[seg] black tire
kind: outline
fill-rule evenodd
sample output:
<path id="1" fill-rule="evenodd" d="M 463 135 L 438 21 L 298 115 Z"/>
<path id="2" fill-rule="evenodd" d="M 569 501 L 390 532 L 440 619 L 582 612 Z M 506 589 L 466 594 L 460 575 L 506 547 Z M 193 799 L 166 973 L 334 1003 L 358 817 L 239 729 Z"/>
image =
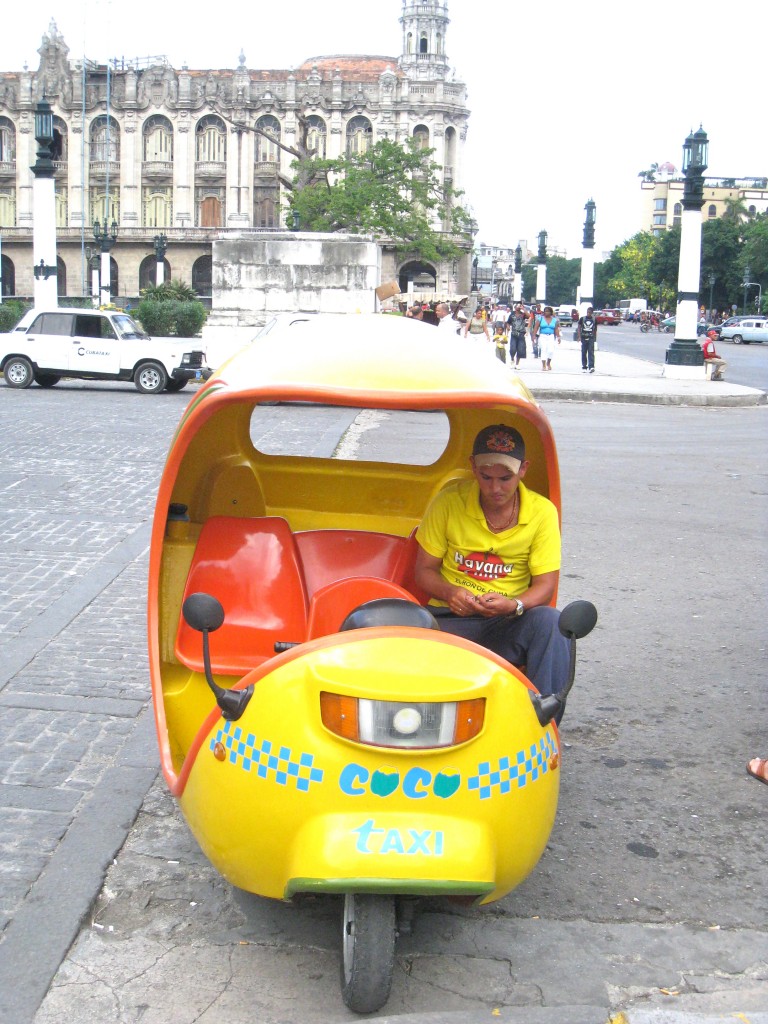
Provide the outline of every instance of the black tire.
<path id="1" fill-rule="evenodd" d="M 170 393 L 175 393 L 179 392 L 185 388 L 188 382 L 186 379 L 169 379 L 166 385 L 166 390 Z"/>
<path id="2" fill-rule="evenodd" d="M 738 345 L 742 344 L 743 340 L 742 336 L 738 334 L 734 334 L 732 338 L 732 342 L 736 345 Z"/>
<path id="3" fill-rule="evenodd" d="M 136 387 L 141 393 L 148 394 L 157 394 L 163 391 L 166 387 L 168 383 L 168 377 L 162 365 L 153 361 L 140 364 L 136 371 L 134 381 Z"/>
<path id="4" fill-rule="evenodd" d="M 648 333 L 650 329 L 650 327 L 646 324 L 641 324 L 641 325 L 640 329 L 642 333 Z"/>
<path id="5" fill-rule="evenodd" d="M 13 388 L 22 389 L 29 388 L 34 380 L 34 372 L 31 362 L 26 358 L 22 356 L 13 356 L 6 363 L 4 367 L 4 373 L 6 384 Z"/>
<path id="6" fill-rule="evenodd" d="M 395 901 L 394 896 L 363 894 L 345 894 L 343 912 L 341 981 L 342 995 L 345 1005 L 356 1013 L 370 1013 L 379 1010 L 387 1001 L 390 995 L 394 965 L 395 933 L 396 928 Z"/>
<path id="7" fill-rule="evenodd" d="M 35 376 L 35 381 L 40 387 L 49 388 L 55 386 L 61 379 L 60 375 L 41 373 L 37 373 Z"/>

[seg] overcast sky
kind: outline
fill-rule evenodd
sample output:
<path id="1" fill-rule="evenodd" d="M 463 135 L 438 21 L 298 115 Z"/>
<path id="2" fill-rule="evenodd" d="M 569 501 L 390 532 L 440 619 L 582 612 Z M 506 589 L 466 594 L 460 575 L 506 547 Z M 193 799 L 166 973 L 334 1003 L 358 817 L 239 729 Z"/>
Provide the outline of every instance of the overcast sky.
<path id="1" fill-rule="evenodd" d="M 764 102 L 764 59 L 749 37 L 764 40 L 767 19 L 761 3 L 738 17 L 720 2 L 671 0 L 656 7 L 630 0 L 609 5 L 603 0 L 542 0 L 536 3 L 477 4 L 471 0 L 447 0 L 451 22 L 445 43 L 448 59 L 468 88 L 471 117 L 465 156 L 465 198 L 480 225 L 478 241 L 514 247 L 521 238 L 534 244 L 539 230 L 546 229 L 551 243 L 579 256 L 585 203 L 591 196 L 597 204 L 596 243 L 598 251 L 609 250 L 640 229 L 640 172 L 654 162 L 680 165 L 683 140 L 701 122 L 710 139 L 708 176 L 768 176 L 768 137 L 762 117 Z M 74 58 L 84 54 L 94 60 L 164 54 L 176 68 L 236 67 L 242 48 L 249 68 L 291 68 L 312 56 L 363 53 L 399 56 L 401 0 L 333 0 L 229 5 L 218 20 L 202 21 L 202 9 L 144 0 L 50 0 L 48 8 L 34 5 L 0 35 L 0 70 L 37 69 L 40 42 L 53 17 Z"/>

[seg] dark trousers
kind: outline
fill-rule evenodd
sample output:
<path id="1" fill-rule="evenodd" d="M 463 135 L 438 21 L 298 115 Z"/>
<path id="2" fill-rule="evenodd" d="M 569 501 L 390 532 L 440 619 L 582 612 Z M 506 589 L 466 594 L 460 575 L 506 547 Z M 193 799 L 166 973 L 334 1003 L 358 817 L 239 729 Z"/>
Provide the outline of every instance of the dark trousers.
<path id="1" fill-rule="evenodd" d="M 521 360 L 526 358 L 526 347 L 525 334 L 513 334 L 510 335 L 510 360 L 513 364 Z"/>
<path id="2" fill-rule="evenodd" d="M 582 337 L 581 342 L 581 357 L 583 369 L 594 369 L 594 345 L 595 341 L 594 336 L 586 338 Z"/>
<path id="3" fill-rule="evenodd" d="M 470 640 L 492 651 L 517 666 L 526 666 L 526 675 L 541 694 L 547 695 L 561 691 L 567 683 L 570 661 L 570 641 L 563 636 L 558 627 L 559 611 L 549 606 L 532 608 L 520 616 L 499 616 L 488 618 L 477 616 L 461 617 L 438 610 L 437 619 L 441 630 Z"/>

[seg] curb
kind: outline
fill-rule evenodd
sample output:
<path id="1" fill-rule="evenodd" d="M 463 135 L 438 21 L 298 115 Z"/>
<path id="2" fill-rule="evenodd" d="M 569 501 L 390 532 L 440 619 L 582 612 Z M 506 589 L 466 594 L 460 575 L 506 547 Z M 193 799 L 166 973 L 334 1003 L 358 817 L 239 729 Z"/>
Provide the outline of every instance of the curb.
<path id="1" fill-rule="evenodd" d="M 757 391 L 742 395 L 664 394 L 657 394 L 623 391 L 616 392 L 603 390 L 581 391 L 564 388 L 540 388 L 528 383 L 529 389 L 537 400 L 547 399 L 585 403 L 597 402 L 625 404 L 657 405 L 699 407 L 756 407 L 768 404 L 768 394 Z"/>

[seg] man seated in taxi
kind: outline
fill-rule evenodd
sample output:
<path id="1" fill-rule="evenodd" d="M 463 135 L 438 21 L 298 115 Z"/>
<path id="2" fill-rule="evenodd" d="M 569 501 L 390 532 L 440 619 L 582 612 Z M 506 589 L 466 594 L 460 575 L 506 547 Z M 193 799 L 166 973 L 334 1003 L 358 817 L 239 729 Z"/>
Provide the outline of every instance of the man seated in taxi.
<path id="1" fill-rule="evenodd" d="M 415 568 L 415 581 L 430 597 L 430 610 L 435 614 L 441 629 L 478 643 L 517 666 L 526 665 L 526 674 L 543 696 L 558 692 L 567 685 L 571 644 L 558 630 L 559 611 L 549 606 L 558 584 L 561 556 L 561 544 L 557 510 L 552 501 L 528 489 L 522 482 L 528 469 L 523 436 L 515 428 L 501 424 L 484 428 L 475 438 L 470 463 L 474 479 L 458 482 L 439 493 L 429 506 L 415 536 L 419 545 Z"/>

